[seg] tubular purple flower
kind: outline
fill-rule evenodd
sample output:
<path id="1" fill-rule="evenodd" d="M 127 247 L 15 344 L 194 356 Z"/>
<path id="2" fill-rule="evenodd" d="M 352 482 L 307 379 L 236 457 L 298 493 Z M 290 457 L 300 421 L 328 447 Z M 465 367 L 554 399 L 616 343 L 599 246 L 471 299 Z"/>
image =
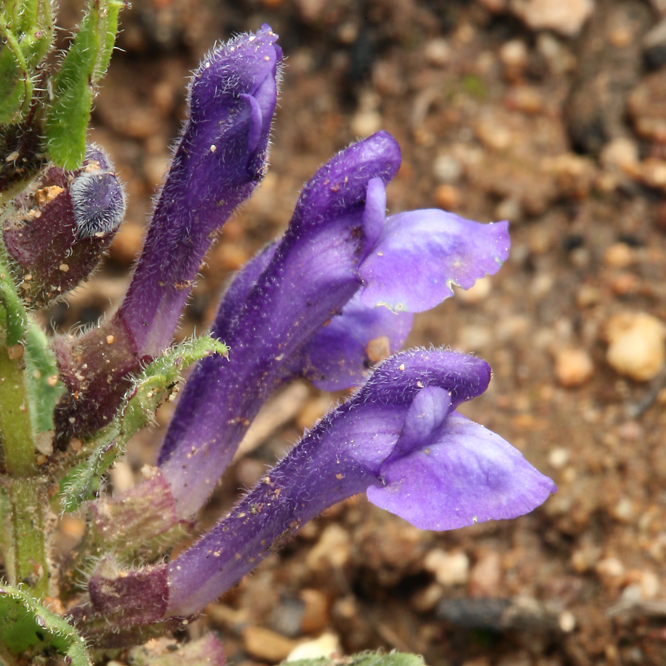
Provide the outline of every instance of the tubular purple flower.
<path id="1" fill-rule="evenodd" d="M 490 379 L 490 368 L 482 359 L 442 350 L 410 351 L 396 355 L 380 364 L 363 387 L 352 398 L 325 417 L 292 450 L 214 529 L 172 562 L 145 571 L 127 572 L 117 579 L 99 570 L 90 583 L 92 607 L 104 612 L 139 604 L 156 609 L 148 621 L 194 614 L 223 593 L 310 520 L 331 505 L 357 493 L 366 492 L 369 500 L 423 529 L 448 530 L 490 520 L 514 518 L 536 509 L 556 488 L 552 481 L 538 472 L 507 441 L 457 413 L 456 406 L 484 392 Z M 123 582 L 126 575 L 141 577 L 149 598 L 136 599 L 131 585 Z"/>
<path id="2" fill-rule="evenodd" d="M 139 355 L 156 356 L 169 344 L 181 312 L 206 251 L 212 242 L 211 233 L 220 228 L 239 204 L 248 198 L 265 173 L 270 129 L 277 98 L 277 82 L 282 52 L 270 27 L 265 24 L 258 33 L 240 36 L 214 51 L 203 61 L 192 80 L 189 96 L 189 117 L 158 201 L 146 241 L 129 289 L 118 316 L 131 332 Z"/>
<path id="3" fill-rule="evenodd" d="M 158 461 L 170 486 L 181 518 L 189 517 L 204 504 L 218 479 L 231 460 L 240 441 L 267 395 L 283 381 L 289 369 L 289 362 L 323 324 L 337 313 L 360 287 L 357 271 L 360 249 L 364 241 L 363 228 L 368 184 L 373 178 L 383 187 L 397 172 L 400 161 L 399 147 L 393 138 L 383 132 L 351 146 L 327 163 L 304 188 L 287 231 L 279 243 L 260 254 L 236 279 L 223 302 L 212 331 L 213 336 L 223 338 L 231 349 L 230 361 L 220 364 L 201 363 L 188 381 L 160 453 Z"/>
<path id="4" fill-rule="evenodd" d="M 270 27 L 265 25 L 257 33 L 241 35 L 211 53 L 194 73 L 189 92 L 189 115 L 162 190 L 157 200 L 148 234 L 127 295 L 115 316 L 80 339 L 59 339 L 56 346 L 61 374 L 71 393 L 57 406 L 56 421 L 60 439 L 65 439 L 72 434 L 86 434 L 101 426 L 113 416 L 127 387 L 127 377 L 143 362 L 159 355 L 170 343 L 182 310 L 205 253 L 214 235 L 240 203 L 248 198 L 263 176 L 266 168 L 270 128 L 276 102 L 282 52 Z M 105 343 L 109 338 L 123 343 L 110 350 Z"/>
<path id="5" fill-rule="evenodd" d="M 483 225 L 437 210 L 416 211 L 386 218 L 385 186 L 399 168 L 400 150 L 391 135 L 381 132 L 346 149 L 322 168 L 304 188 L 285 238 L 259 255 L 238 277 L 223 300 L 212 334 L 225 340 L 232 350 L 229 362 L 211 357 L 202 362 L 188 381 L 157 460 L 169 484 L 182 518 L 187 518 L 204 504 L 267 395 L 285 380 L 299 374 L 310 377 L 322 388 L 343 388 L 359 382 L 370 363 L 398 350 L 409 332 L 412 312 L 428 309 L 451 294 L 452 281 L 468 287 L 485 274 L 496 272 L 509 253 L 507 222 Z M 404 242 L 405 257 L 396 250 Z M 396 275 L 390 275 L 390 264 L 396 265 Z M 398 313 L 376 307 L 386 304 Z M 378 342 L 381 354 L 369 344 Z"/>

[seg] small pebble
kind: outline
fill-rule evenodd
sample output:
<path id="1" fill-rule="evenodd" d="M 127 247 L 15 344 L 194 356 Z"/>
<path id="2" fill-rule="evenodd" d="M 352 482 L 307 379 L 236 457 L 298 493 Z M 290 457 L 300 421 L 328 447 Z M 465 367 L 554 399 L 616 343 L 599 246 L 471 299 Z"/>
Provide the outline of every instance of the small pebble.
<path id="1" fill-rule="evenodd" d="M 636 262 L 636 252 L 625 243 L 616 243 L 607 249 L 604 255 L 604 261 L 605 265 L 615 268 L 627 268 Z"/>
<path id="2" fill-rule="evenodd" d="M 499 554 L 494 551 L 488 551 L 473 565 L 469 576 L 468 589 L 469 597 L 478 598 L 486 598 L 498 596 L 499 589 L 502 579 L 502 568 Z"/>
<path id="3" fill-rule="evenodd" d="M 426 43 L 424 50 L 424 56 L 429 64 L 439 67 L 444 67 L 449 62 L 451 55 L 451 49 L 449 44 L 444 38 L 436 38 Z"/>
<path id="4" fill-rule="evenodd" d="M 548 457 L 548 461 L 551 467 L 557 470 L 560 470 L 564 468 L 568 462 L 570 458 L 570 451 L 562 447 L 556 447 L 550 451 Z"/>
<path id="5" fill-rule="evenodd" d="M 489 327 L 473 325 L 468 325 L 461 328 L 458 334 L 457 342 L 457 346 L 464 351 L 469 352 L 479 351 L 486 348 L 492 344 L 493 340 L 493 333 Z"/>
<path id="6" fill-rule="evenodd" d="M 619 578 L 623 576 L 625 572 L 625 568 L 622 562 L 616 558 L 612 557 L 601 560 L 597 563 L 595 569 L 598 574 L 599 575 L 604 578 Z"/>
<path id="7" fill-rule="evenodd" d="M 476 304 L 485 300 L 490 294 L 492 290 L 492 283 L 490 277 L 486 276 L 485 277 L 478 279 L 471 288 L 466 290 L 459 287 L 454 287 L 455 297 L 462 302 L 470 304 Z"/>
<path id="8" fill-rule="evenodd" d="M 520 201 L 512 197 L 507 197 L 500 202 L 495 208 L 494 213 L 494 218 L 498 220 L 508 220 L 512 223 L 521 222 L 524 216 L 524 211 Z"/>
<path id="9" fill-rule="evenodd" d="M 641 286 L 641 281 L 639 277 L 633 273 L 624 271 L 613 278 L 610 283 L 611 288 L 614 293 L 619 296 L 625 296 L 639 293 Z"/>
<path id="10" fill-rule="evenodd" d="M 434 194 L 434 199 L 437 206 L 442 209 L 448 211 L 456 210 L 460 206 L 462 199 L 460 192 L 454 185 L 445 184 L 437 187 Z"/>
<path id="11" fill-rule="evenodd" d="M 638 145 L 634 140 L 625 137 L 621 137 L 613 140 L 604 146 L 600 156 L 601 163 L 606 167 L 611 167 L 626 170 L 635 171 L 639 160 Z"/>
<path id="12" fill-rule="evenodd" d="M 141 248 L 144 234 L 144 230 L 142 226 L 138 224 L 130 222 L 126 222 L 120 228 L 114 237 L 109 250 L 110 255 L 113 260 L 123 264 L 128 264 L 133 261 Z"/>
<path id="13" fill-rule="evenodd" d="M 53 452 L 53 443 L 52 445 L 53 432 L 52 431 L 39 433 L 35 436 L 35 449 L 40 453 L 45 456 L 50 456 Z"/>
<path id="14" fill-rule="evenodd" d="M 565 611 L 567 610 L 561 612 L 558 616 L 558 623 L 561 630 L 565 633 L 569 633 L 575 629 L 576 625 L 576 621 L 575 617 L 571 611 Z"/>
<path id="15" fill-rule="evenodd" d="M 527 65 L 529 52 L 523 40 L 515 39 L 505 43 L 500 49 L 499 55 L 504 69 L 504 74 L 507 79 L 511 81 L 521 78 Z"/>
<path id="16" fill-rule="evenodd" d="M 448 154 L 442 154 L 435 159 L 433 165 L 433 174 L 437 180 L 443 183 L 450 184 L 458 180 L 462 174 L 462 166 L 456 158 Z"/>
<path id="17" fill-rule="evenodd" d="M 573 388 L 581 386 L 590 380 L 594 373 L 594 365 L 588 353 L 582 349 L 566 349 L 559 352 L 556 357 L 555 372 L 558 383 L 565 388 Z"/>
<path id="18" fill-rule="evenodd" d="M 641 595 L 643 599 L 655 599 L 659 594 L 661 586 L 659 578 L 655 573 L 648 571 L 643 571 L 641 577 L 640 584 Z"/>
<path id="19" fill-rule="evenodd" d="M 571 563 L 575 571 L 579 573 L 584 573 L 595 567 L 599 559 L 601 552 L 599 548 L 587 546 L 576 550 L 572 554 L 571 559 Z"/>
<path id="20" fill-rule="evenodd" d="M 334 654 L 340 653 L 341 649 L 339 637 L 335 634 L 331 632 L 327 632 L 313 640 L 302 643 L 292 650 L 286 658 L 286 662 L 302 660 L 307 660 L 328 659 Z"/>
<path id="21" fill-rule="evenodd" d="M 12 360 L 17 360 L 23 357 L 24 353 L 24 347 L 22 343 L 16 343 L 18 344 L 8 346 L 6 349 L 7 351 L 7 356 Z"/>
<path id="22" fill-rule="evenodd" d="M 461 552 L 450 554 L 440 549 L 434 549 L 427 554 L 424 560 L 424 568 L 434 574 L 437 582 L 444 586 L 448 586 L 462 584 L 466 584 L 469 578 L 469 572 L 470 566 L 469 559 L 465 553 Z"/>
<path id="23" fill-rule="evenodd" d="M 350 556 L 351 544 L 351 538 L 347 531 L 337 524 L 334 523 L 326 527 L 322 533 L 317 543 L 308 554 L 306 561 L 308 568 L 315 571 L 322 571 L 331 568 L 342 568 L 348 561 Z"/>
<path id="24" fill-rule="evenodd" d="M 601 290 L 593 285 L 585 284 L 578 289 L 576 296 L 576 303 L 579 308 L 585 308 L 593 306 L 597 304 L 601 301 Z"/>
<path id="25" fill-rule="evenodd" d="M 568 37 L 574 37 L 579 33 L 587 20 L 594 10 L 595 5 L 594 0 L 514 0 L 510 5 L 511 10 L 517 15 L 533 30 L 552 30 Z"/>
<path id="26" fill-rule="evenodd" d="M 414 594 L 411 600 L 411 604 L 417 612 L 424 613 L 431 612 L 437 605 L 444 595 L 444 588 L 438 583 L 433 581 L 430 585 Z"/>
<path id="27" fill-rule="evenodd" d="M 365 110 L 361 110 L 354 115 L 351 120 L 351 128 L 352 134 L 362 138 L 368 137 L 380 130 L 383 124 L 383 120 L 381 115 L 378 111 Z"/>
<path id="28" fill-rule="evenodd" d="M 619 500 L 615 506 L 611 508 L 611 513 L 614 518 L 620 522 L 626 523 L 630 523 L 634 520 L 635 512 L 633 502 L 628 498 L 624 497 Z"/>
<path id="29" fill-rule="evenodd" d="M 242 633 L 242 637 L 244 648 L 252 657 L 274 663 L 282 661 L 294 650 L 298 643 L 266 628 L 250 626 L 244 629 Z"/>
<path id="30" fill-rule="evenodd" d="M 664 347 L 664 341 L 666 337 L 666 327 L 662 321 L 653 316 L 646 313 L 635 313 L 627 312 L 616 315 L 609 320 L 606 327 L 606 337 L 609 343 L 607 354 L 607 362 L 620 374 L 625 375 L 637 381 L 648 381 L 652 379 L 660 372 L 666 357 Z"/>
<path id="31" fill-rule="evenodd" d="M 329 620 L 328 604 L 328 599 L 326 595 L 320 591 L 315 589 L 303 589 L 300 594 L 301 599 L 304 603 L 303 615 L 301 621 L 301 628 L 304 634 L 316 634 L 325 628 Z"/>

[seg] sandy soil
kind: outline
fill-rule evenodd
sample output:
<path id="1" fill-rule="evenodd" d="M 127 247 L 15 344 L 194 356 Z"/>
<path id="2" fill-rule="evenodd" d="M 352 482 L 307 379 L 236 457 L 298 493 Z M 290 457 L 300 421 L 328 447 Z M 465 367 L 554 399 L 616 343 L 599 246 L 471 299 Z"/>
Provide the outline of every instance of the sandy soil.
<path id="1" fill-rule="evenodd" d="M 247 206 L 224 228 L 197 285 L 179 335 L 205 330 L 214 316 L 221 289 L 233 271 L 286 226 L 299 189 L 320 163 L 356 138 L 384 127 L 401 142 L 404 164 L 388 192 L 390 211 L 437 206 L 477 220 L 511 219 L 512 257 L 497 275 L 418 318 L 410 343 L 445 345 L 476 353 L 489 361 L 495 372 L 489 391 L 465 410 L 468 415 L 501 434 L 558 484 L 559 493 L 526 518 L 440 534 L 422 532 L 356 498 L 330 511 L 207 612 L 189 631 L 193 636 L 211 627 L 222 636 L 231 665 L 278 662 L 299 642 L 331 632 L 345 653 L 379 647 L 421 652 L 431 666 L 666 664 L 666 398 L 663 365 L 666 282 L 666 35 L 657 0 L 569 0 L 562 15 L 550 16 L 547 3 L 531 0 L 262 0 L 139 0 L 124 15 L 120 47 L 95 106 L 93 138 L 110 150 L 130 195 L 128 217 L 97 277 L 50 313 L 53 324 L 63 331 L 78 321 L 92 322 L 119 303 L 141 239 L 153 189 L 160 183 L 184 109 L 185 76 L 215 41 L 268 22 L 279 35 L 288 60 L 275 126 L 270 174 Z M 286 391 L 278 414 L 265 415 L 253 450 L 233 466 L 205 517 L 208 524 L 271 464 L 339 397 L 299 385 Z M 154 449 L 160 430 L 143 435 L 112 477 L 117 486 L 126 485 Z M 65 22 L 77 14 L 62 1 Z"/>

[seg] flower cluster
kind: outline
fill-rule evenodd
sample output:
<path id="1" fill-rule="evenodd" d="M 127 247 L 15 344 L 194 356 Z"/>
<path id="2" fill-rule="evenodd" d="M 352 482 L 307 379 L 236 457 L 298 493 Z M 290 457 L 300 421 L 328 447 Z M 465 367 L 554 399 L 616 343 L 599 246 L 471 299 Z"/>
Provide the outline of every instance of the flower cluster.
<path id="1" fill-rule="evenodd" d="M 480 224 L 437 209 L 386 214 L 386 188 L 400 168 L 400 147 L 383 131 L 346 148 L 319 169 L 303 189 L 284 236 L 262 249 L 235 277 L 222 298 L 211 334 L 211 354 L 171 346 L 172 337 L 199 267 L 214 234 L 260 182 L 267 167 L 269 137 L 283 58 L 272 29 L 265 25 L 257 33 L 240 36 L 210 53 L 195 73 L 190 86 L 188 118 L 154 210 L 152 221 L 126 297 L 115 315 L 80 336 L 58 336 L 52 345 L 64 392 L 43 430 L 55 429 L 52 461 L 71 466 L 55 499 L 65 511 L 85 503 L 90 531 L 64 568 L 71 571 L 60 580 L 73 626 L 97 646 L 127 645 L 197 614 L 312 518 L 331 505 L 358 493 L 421 529 L 444 530 L 523 515 L 542 503 L 556 487 L 500 436 L 461 416 L 457 406 L 485 392 L 491 377 L 489 365 L 479 358 L 442 349 L 399 351 L 411 330 L 413 314 L 427 310 L 453 295 L 452 284 L 468 289 L 482 276 L 495 274 L 509 254 L 508 222 Z M 43 304 L 86 277 L 115 232 L 124 212 L 124 195 L 106 155 L 92 145 L 80 170 L 49 168 L 3 220 L 3 237 L 9 259 L 26 284 L 27 294 Z M 275 390 L 299 376 L 326 390 L 355 389 L 349 398 L 321 420 L 211 531 L 171 561 L 162 561 L 162 554 L 189 530 L 227 468 L 258 411 Z M 161 396 L 171 390 L 180 367 L 199 359 L 182 391 L 151 476 L 123 494 L 93 499 L 96 481 L 131 434 L 147 422 Z M 215 664 L 224 658 L 214 641 L 206 653 Z M 75 588 L 76 577 L 88 570 L 84 594 Z"/>
<path id="2" fill-rule="evenodd" d="M 410 332 L 413 313 L 430 309 L 453 294 L 452 283 L 468 289 L 481 276 L 495 273 L 509 254 L 508 223 L 480 224 L 440 210 L 421 210 L 386 216 L 386 187 L 400 167 L 400 149 L 390 134 L 380 132 L 338 153 L 304 187 L 284 237 L 262 249 L 236 276 L 223 297 L 211 334 L 230 347 L 229 359 L 215 354 L 201 361 L 187 381 L 159 453 L 157 473 L 125 494 L 92 503 L 91 514 L 99 541 L 108 547 L 88 586 L 90 600 L 73 614 L 112 617 L 123 627 L 193 615 L 226 590 L 288 536 L 327 507 L 354 494 L 366 492 L 370 501 L 424 529 L 442 530 L 525 514 L 543 502 L 555 487 L 502 438 L 459 415 L 455 407 L 485 391 L 490 379 L 490 367 L 480 359 L 445 350 L 397 352 Z M 230 184 L 228 174 L 264 171 L 254 157 L 258 145 L 263 159 L 275 100 L 275 78 L 280 55 L 268 26 L 258 33 L 240 38 L 206 60 L 192 83 L 190 118 L 156 210 L 146 244 L 125 302 L 104 332 L 121 321 L 133 343 L 134 357 L 154 356 L 167 344 L 185 296 L 177 284 L 189 284 L 202 251 L 192 260 L 190 248 L 204 242 L 223 216 L 210 200 L 238 203 L 239 189 Z M 211 532 L 172 562 L 124 571 L 110 550 L 131 542 L 130 533 L 141 529 L 153 539 L 193 519 L 215 488 L 262 404 L 279 386 L 296 377 L 307 377 L 323 389 L 342 389 L 361 385 L 353 396 L 325 418 Z M 225 150 L 212 127 L 242 141 L 223 162 L 225 173 L 200 165 Z M 241 107 L 234 111 L 210 101 L 213 75 L 220 77 L 215 86 Z M 140 506 L 160 505 L 163 520 L 151 521 L 149 532 Z M 374 360 L 388 357 L 368 376 Z M 186 171 L 183 154 L 196 165 Z M 206 136 L 195 144 L 191 136 Z"/>

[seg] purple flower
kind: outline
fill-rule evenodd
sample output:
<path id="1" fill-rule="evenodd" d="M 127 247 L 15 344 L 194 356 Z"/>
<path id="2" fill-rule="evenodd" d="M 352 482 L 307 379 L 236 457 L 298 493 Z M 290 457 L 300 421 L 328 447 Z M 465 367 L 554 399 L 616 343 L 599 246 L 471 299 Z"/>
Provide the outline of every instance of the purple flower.
<path id="1" fill-rule="evenodd" d="M 309 376 L 322 388 L 344 388 L 358 383 L 371 362 L 399 349 L 411 328 L 411 313 L 428 309 L 452 294 L 451 282 L 468 287 L 485 274 L 496 272 L 509 253 L 508 223 L 478 224 L 438 210 L 415 211 L 386 218 L 385 186 L 399 169 L 400 155 L 396 141 L 383 131 L 346 149 L 321 168 L 304 189 L 283 240 L 267 248 L 240 273 L 223 300 L 212 333 L 231 347 L 230 362 L 212 357 L 201 363 L 187 383 L 158 459 L 183 519 L 203 506 L 265 398 L 283 381 L 297 375 Z M 371 342 L 380 342 L 385 351 L 372 360 Z"/>
<path id="2" fill-rule="evenodd" d="M 203 62 L 192 79 L 189 96 L 189 115 L 162 190 L 158 198 L 146 240 L 128 292 L 119 310 L 112 319 L 78 339 L 60 339 L 56 345 L 61 374 L 71 393 L 57 407 L 56 422 L 60 440 L 66 440 L 72 433 L 86 434 L 100 427 L 113 416 L 127 387 L 127 378 L 141 363 L 158 355 L 169 345 L 204 255 L 217 231 L 241 202 L 248 198 L 263 176 L 266 167 L 270 126 L 275 107 L 282 52 L 270 27 L 264 25 L 259 32 L 240 36 L 212 52 Z M 116 340 L 115 348 L 107 345 L 108 339 Z"/>
<path id="3" fill-rule="evenodd" d="M 148 620 L 142 610 L 142 621 L 156 621 L 164 617 L 192 615 L 223 593 L 312 518 L 331 505 L 357 493 L 366 492 L 369 500 L 423 529 L 448 530 L 490 520 L 514 518 L 534 510 L 556 489 L 552 481 L 538 472 L 503 438 L 458 414 L 456 406 L 484 392 L 490 379 L 490 367 L 481 359 L 446 351 L 406 351 L 383 362 L 355 395 L 319 422 L 292 450 L 211 532 L 169 564 L 114 576 L 100 570 L 92 579 L 90 590 L 93 607 L 104 613 L 124 607 L 132 618 L 132 605 L 154 609 Z M 147 598 L 136 599 L 131 584 L 124 582 L 127 576 L 141 578 Z"/>
<path id="4" fill-rule="evenodd" d="M 203 61 L 192 80 L 189 97 L 189 116 L 163 188 L 156 205 L 150 229 L 127 295 L 117 315 L 132 333 L 138 354 L 156 356 L 170 343 L 181 312 L 206 251 L 212 240 L 211 234 L 221 227 L 236 207 L 250 195 L 265 174 L 270 129 L 277 98 L 277 80 L 282 59 L 282 52 L 270 27 L 265 24 L 258 33 L 242 35 L 215 50 Z"/>

